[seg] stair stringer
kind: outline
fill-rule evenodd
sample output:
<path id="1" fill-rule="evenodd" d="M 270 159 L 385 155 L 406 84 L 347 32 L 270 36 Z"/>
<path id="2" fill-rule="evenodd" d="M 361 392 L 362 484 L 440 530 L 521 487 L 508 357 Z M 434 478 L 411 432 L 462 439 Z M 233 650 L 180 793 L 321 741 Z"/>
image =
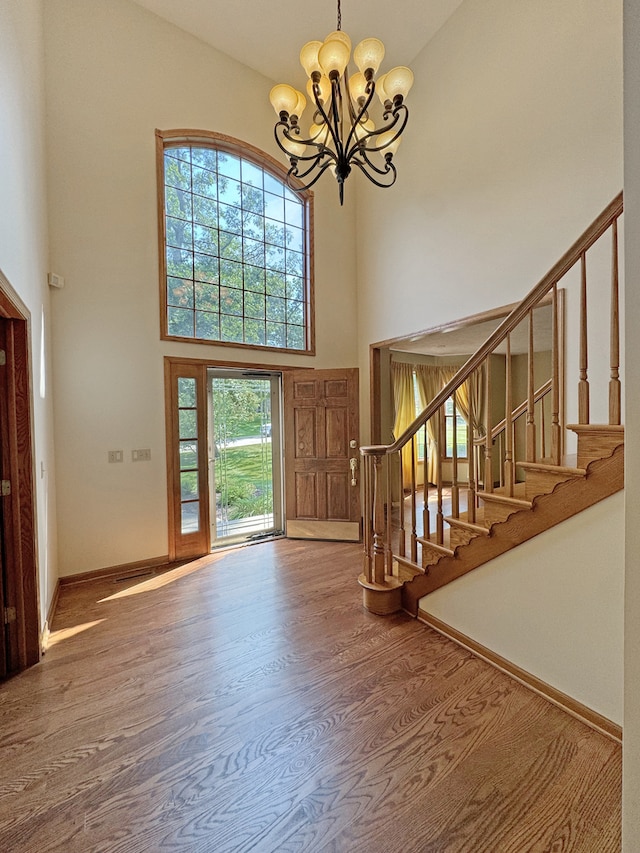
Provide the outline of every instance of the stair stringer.
<path id="1" fill-rule="evenodd" d="M 588 464 L 586 477 L 578 479 L 573 478 L 557 484 L 552 492 L 534 497 L 532 508 L 516 512 L 503 521 L 494 523 L 490 529 L 490 535 L 476 537 L 466 544 L 457 547 L 453 556 L 444 556 L 435 564 L 428 567 L 426 572 L 405 583 L 402 592 L 402 605 L 404 610 L 413 616 L 417 616 L 419 599 L 526 541 L 573 516 L 624 488 L 624 445 L 620 444 L 609 457 L 594 460 Z"/>

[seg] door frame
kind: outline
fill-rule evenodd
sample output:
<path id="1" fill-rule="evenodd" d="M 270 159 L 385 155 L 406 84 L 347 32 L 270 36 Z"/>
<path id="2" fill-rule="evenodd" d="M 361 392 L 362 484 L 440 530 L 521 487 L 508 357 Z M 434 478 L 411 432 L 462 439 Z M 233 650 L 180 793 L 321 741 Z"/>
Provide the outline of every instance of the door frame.
<path id="1" fill-rule="evenodd" d="M 497 321 L 506 318 L 519 303 L 512 303 L 432 327 L 370 344 L 369 349 L 369 405 L 372 445 L 384 445 L 391 442 L 392 438 L 388 431 L 383 429 L 383 408 L 385 400 L 390 403 L 392 396 L 390 384 L 384 384 L 383 376 L 388 372 L 388 366 L 391 350 L 395 348 L 402 349 L 402 345 L 433 334 L 452 332 L 489 321 Z M 562 422 L 565 422 L 565 339 L 565 288 L 559 288 L 558 293 L 559 368 L 560 382 L 560 410 Z M 552 305 L 552 297 L 549 293 L 536 307 Z"/>
<path id="2" fill-rule="evenodd" d="M 251 381 L 257 379 L 268 381 L 271 418 L 271 475 L 272 487 L 273 527 L 257 531 L 258 536 L 270 536 L 283 535 L 285 513 L 284 504 L 283 413 L 282 409 L 283 391 L 283 374 L 281 370 L 250 367 L 242 368 L 214 367 L 207 368 L 207 404 L 209 457 L 208 464 L 208 488 L 209 506 L 212 507 L 215 501 L 216 477 L 216 468 L 213 450 L 216 430 L 216 420 L 212 384 L 215 379 L 226 379 Z M 217 521 L 210 512 L 209 522 L 210 538 L 210 548 L 219 547 L 246 542 L 247 538 L 240 534 L 217 537 Z M 274 398 L 277 403 L 277 409 L 273 406 Z"/>
<path id="3" fill-rule="evenodd" d="M 11 493 L 3 498 L 3 535 L 7 552 L 11 557 L 5 566 L 5 607 L 15 607 L 16 619 L 7 626 L 9 674 L 13 674 L 38 662 L 41 655 L 40 617 L 36 533 L 33 417 L 31 314 L 3 274 L 0 271 L 0 321 L 4 328 L 6 363 L 4 367 L 6 395 L 0 414 L 7 426 L 2 431 L 2 462 L 3 478 L 11 482 Z M 4 622 L 4 614 L 0 614 L 0 625 Z"/>
<path id="4" fill-rule="evenodd" d="M 201 533 L 185 546 L 180 541 L 178 522 L 180 515 L 180 499 L 177 474 L 175 449 L 178 441 L 174 385 L 174 380 L 181 370 L 187 371 L 181 375 L 197 378 L 198 388 L 203 388 L 202 425 L 203 430 L 206 419 L 206 392 L 207 370 L 211 368 L 226 368 L 246 371 L 260 370 L 285 374 L 293 370 L 308 370 L 313 372 L 314 368 L 258 362 L 240 362 L 227 360 L 164 356 L 166 450 L 167 468 L 168 532 L 169 561 L 174 561 L 208 555 L 211 551 L 211 541 L 209 521 L 209 500 L 208 490 L 204 490 L 207 509 L 206 526 L 201 518 Z M 207 454 L 202 454 L 199 460 L 199 476 L 200 484 L 208 480 L 208 465 Z M 206 439 L 206 431 L 201 434 Z"/>

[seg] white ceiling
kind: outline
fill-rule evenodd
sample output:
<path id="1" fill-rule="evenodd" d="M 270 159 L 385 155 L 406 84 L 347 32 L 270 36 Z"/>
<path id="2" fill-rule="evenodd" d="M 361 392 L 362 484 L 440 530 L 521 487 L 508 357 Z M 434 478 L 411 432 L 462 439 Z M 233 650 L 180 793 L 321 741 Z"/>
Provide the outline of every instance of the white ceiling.
<path id="1" fill-rule="evenodd" d="M 418 333 L 403 340 L 394 342 L 389 348 L 396 351 L 410 352 L 436 356 L 455 356 L 472 354 L 482 345 L 504 319 L 500 317 L 493 320 L 468 324 L 463 321 L 459 326 L 453 325 L 450 329 L 427 333 Z M 535 351 L 546 351 L 551 349 L 552 337 L 552 310 L 550 305 L 544 305 L 535 309 L 534 326 Z M 528 320 L 524 319 L 511 335 L 511 354 L 522 354 L 528 352 Z M 495 350 L 501 353 L 507 351 L 504 343 Z"/>
<path id="2" fill-rule="evenodd" d="M 308 41 L 323 38 L 336 28 L 337 4 L 332 0 L 302 3 L 291 0 L 226 0 L 133 0 L 138 4 L 277 82 L 288 82 L 301 89 L 305 77 L 298 59 L 300 48 Z M 463 0 L 397 0 L 393 3 L 383 0 L 342 0 L 342 29 L 349 34 L 354 45 L 363 38 L 372 36 L 382 39 L 387 50 L 383 71 L 398 65 L 408 65 L 459 6 Z"/>

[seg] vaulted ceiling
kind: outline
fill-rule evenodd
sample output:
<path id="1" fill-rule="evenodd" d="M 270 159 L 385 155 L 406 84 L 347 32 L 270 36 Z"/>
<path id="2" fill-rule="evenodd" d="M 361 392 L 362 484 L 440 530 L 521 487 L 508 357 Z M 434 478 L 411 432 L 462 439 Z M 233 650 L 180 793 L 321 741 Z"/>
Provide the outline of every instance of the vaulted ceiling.
<path id="1" fill-rule="evenodd" d="M 279 82 L 288 82 L 301 89 L 305 80 L 297 57 L 303 44 L 314 39 L 322 40 L 330 32 L 336 29 L 336 3 L 329 0 L 303 4 L 289 0 L 226 0 L 133 0 L 138 4 L 273 80 Z M 393 4 L 382 0 L 342 0 L 342 29 L 350 35 L 354 45 L 363 38 L 374 36 L 384 41 L 387 51 L 383 71 L 397 65 L 408 65 L 459 6 L 463 0 L 397 0 Z"/>

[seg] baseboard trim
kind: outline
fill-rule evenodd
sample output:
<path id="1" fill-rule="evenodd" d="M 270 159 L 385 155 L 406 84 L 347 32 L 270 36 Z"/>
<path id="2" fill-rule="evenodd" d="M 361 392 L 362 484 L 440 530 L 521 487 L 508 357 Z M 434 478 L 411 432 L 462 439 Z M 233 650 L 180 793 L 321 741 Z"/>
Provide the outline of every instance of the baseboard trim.
<path id="1" fill-rule="evenodd" d="M 65 586 L 122 576 L 133 577 L 147 573 L 151 569 L 155 569 L 159 567 L 167 567 L 172 565 L 168 555 L 164 555 L 143 560 L 111 566 L 73 575 L 64 576 L 59 578 L 59 585 Z M 182 559 L 181 563 L 186 562 Z"/>
<path id="2" fill-rule="evenodd" d="M 46 620 L 49 625 L 51 625 L 56 611 L 59 599 L 61 583 L 59 579 L 56 582 L 56 584 L 50 604 L 48 610 Z"/>
<path id="3" fill-rule="evenodd" d="M 417 619 L 453 641 L 549 701 L 569 714 L 617 743 L 622 744 L 622 727 L 560 691 L 437 618 L 419 608 Z"/>
<path id="4" fill-rule="evenodd" d="M 52 626 L 59 599 L 61 586 L 59 578 L 56 583 L 43 628 L 41 634 L 41 650 L 42 654 L 45 654 L 49 644 L 50 634 L 50 626 Z"/>

